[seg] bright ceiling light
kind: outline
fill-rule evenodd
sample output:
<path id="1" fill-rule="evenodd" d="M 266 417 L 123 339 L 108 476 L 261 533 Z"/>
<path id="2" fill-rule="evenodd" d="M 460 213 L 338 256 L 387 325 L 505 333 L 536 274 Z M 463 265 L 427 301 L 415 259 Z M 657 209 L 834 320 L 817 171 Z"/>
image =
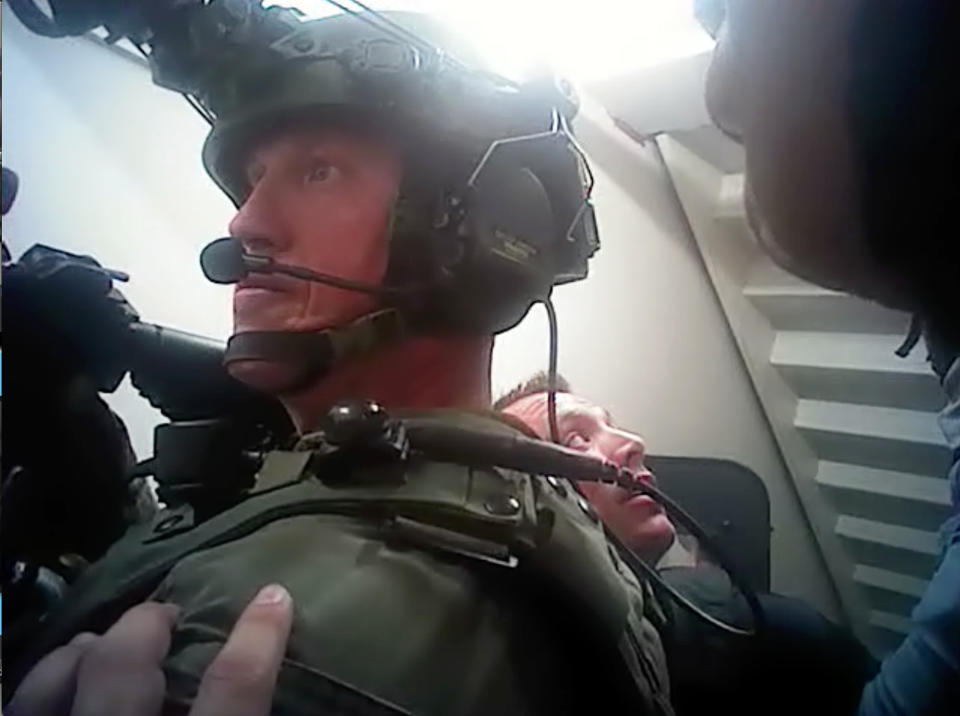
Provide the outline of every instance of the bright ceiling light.
<path id="1" fill-rule="evenodd" d="M 470 41 L 494 70 L 515 79 L 522 79 L 547 68 L 582 83 L 608 78 L 708 50 L 714 42 L 694 19 L 691 0 L 594 0 L 566 3 L 555 0 L 396 0 L 392 2 L 364 2 L 378 10 L 409 10 L 429 13 L 444 21 Z M 324 0 L 302 0 L 291 3 L 310 17 L 319 17 L 342 12 Z M 338 0 L 349 6 L 349 0 Z"/>

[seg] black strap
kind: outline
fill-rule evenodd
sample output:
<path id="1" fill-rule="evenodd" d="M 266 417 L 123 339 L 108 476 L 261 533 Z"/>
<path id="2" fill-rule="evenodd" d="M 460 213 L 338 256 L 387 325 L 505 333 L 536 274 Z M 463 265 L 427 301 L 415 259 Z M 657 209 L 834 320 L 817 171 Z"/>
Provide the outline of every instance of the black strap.
<path id="1" fill-rule="evenodd" d="M 280 331 L 255 331 L 236 334 L 229 339 L 224 356 L 224 364 L 247 360 L 277 362 L 298 366 L 297 373 L 289 389 L 296 390 L 327 374 L 336 364 L 364 356 L 398 340 L 407 333 L 405 322 L 399 310 L 391 308 L 364 316 L 345 326 L 321 331 L 298 332 Z"/>
<path id="2" fill-rule="evenodd" d="M 921 338 L 922 332 L 922 321 L 919 314 L 914 314 L 911 319 L 908 332 L 900 346 L 895 350 L 895 354 L 902 358 L 906 358 L 912 351 Z"/>
<path id="3" fill-rule="evenodd" d="M 895 354 L 902 358 L 906 358 L 919 341 L 921 337 L 925 338 L 928 354 L 928 359 L 934 372 L 942 383 L 950 366 L 960 354 L 960 335 L 957 331 L 956 322 L 949 321 L 946 327 L 943 321 L 937 321 L 928 316 L 923 316 L 917 313 L 912 316 L 908 332 L 901 346 L 896 349 Z"/>

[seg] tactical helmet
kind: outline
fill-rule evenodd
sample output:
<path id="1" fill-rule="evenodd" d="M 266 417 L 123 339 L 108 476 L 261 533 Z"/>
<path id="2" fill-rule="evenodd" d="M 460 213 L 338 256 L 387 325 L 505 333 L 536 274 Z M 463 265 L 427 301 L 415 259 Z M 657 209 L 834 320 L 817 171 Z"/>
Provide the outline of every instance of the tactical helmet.
<path id="1" fill-rule="evenodd" d="M 237 206 L 245 200 L 244 155 L 260 137 L 301 123 L 360 122 L 386 133 L 401 146 L 405 171 L 391 216 L 389 264 L 382 284 L 412 290 L 370 291 L 387 295 L 383 309 L 352 324 L 321 332 L 249 332 L 232 336 L 225 360 L 282 358 L 303 363 L 303 381 L 316 377 L 336 362 L 406 333 L 445 332 L 497 333 L 516 325 L 534 302 L 548 300 L 553 285 L 586 277 L 588 260 L 598 247 L 595 219 L 589 198 L 593 178 L 568 126 L 578 107 L 570 85 L 552 80 L 518 84 L 448 54 L 451 34 L 427 16 L 411 13 L 354 12 L 335 2 L 346 14 L 306 22 L 296 10 L 262 6 L 259 0 L 165 0 L 52 2 L 53 22 L 27 0 L 15 0 L 13 9 L 35 32 L 54 37 L 106 26 L 111 41 L 125 36 L 149 58 L 155 84 L 181 92 L 213 126 L 203 150 L 203 165 Z M 327 277 L 321 280 L 343 287 L 348 281 Z M 218 245 L 236 251 L 236 241 Z"/>
<path id="2" fill-rule="evenodd" d="M 216 63 L 208 63 L 200 99 L 216 118 L 203 150 L 204 165 L 214 180 L 238 206 L 244 199 L 243 158 L 258 138 L 301 123 L 362 122 L 398 140 L 406 166 L 393 214 L 389 267 L 384 282 L 390 285 L 421 285 L 429 287 L 401 307 L 416 330 L 500 332 L 517 324 L 532 303 L 547 296 L 553 284 L 585 277 L 587 260 L 597 248 L 595 225 L 589 203 L 589 171 L 566 126 L 577 109 L 570 85 L 541 82 L 520 86 L 480 69 L 471 69 L 436 46 L 450 42 L 450 33 L 429 17 L 413 13 L 362 15 L 345 14 L 304 22 L 271 8 L 274 29 L 267 41 L 220 52 Z M 245 20 L 234 18 L 234 32 Z"/>

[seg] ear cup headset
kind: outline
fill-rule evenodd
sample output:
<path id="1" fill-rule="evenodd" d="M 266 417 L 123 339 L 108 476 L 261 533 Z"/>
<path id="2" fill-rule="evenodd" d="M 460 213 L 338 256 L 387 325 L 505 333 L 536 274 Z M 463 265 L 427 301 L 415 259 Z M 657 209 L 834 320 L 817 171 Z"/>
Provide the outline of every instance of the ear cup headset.
<path id="1" fill-rule="evenodd" d="M 429 41 L 439 28 L 419 13 L 378 13 L 357 0 L 350 1 L 361 13 L 332 0 L 345 14 L 304 23 L 294 10 L 262 6 L 253 0 L 159 0 L 125 3 L 101 0 L 85 3 L 51 0 L 52 21 L 29 0 L 8 0 L 28 29 L 53 38 L 107 26 L 113 40 L 125 36 L 149 59 L 155 83 L 181 93 L 212 128 L 202 151 L 206 171 L 238 207 L 245 199 L 244 154 L 256 141 L 285 128 L 320 122 L 359 122 L 401 139 L 406 169 L 393 212 L 388 268 L 381 285 L 359 282 L 246 253 L 234 238 L 217 239 L 203 250 L 200 263 L 209 280 L 234 284 L 250 272 L 276 273 L 382 297 L 381 309 L 348 325 L 324 331 L 300 333 L 269 331 L 236 334 L 228 344 L 224 360 L 279 360 L 298 366 L 300 385 L 316 380 L 337 364 L 411 334 L 462 332 L 499 333 L 516 325 L 536 301 L 545 304 L 550 325 L 549 408 L 551 439 L 559 443 L 556 417 L 557 321 L 550 297 L 553 286 L 586 277 L 588 260 L 600 246 L 590 197 L 594 178 L 568 126 L 579 105 L 568 84 L 550 81 L 522 85 L 467 65 Z M 575 490 L 577 480 L 608 481 L 632 492 L 649 494 L 715 555 L 745 599 L 754 626 L 750 630 L 719 621 L 673 589 L 607 530 L 623 560 L 682 608 L 720 630 L 739 635 L 755 633 L 763 624 L 763 612 L 755 595 L 704 529 L 686 512 L 654 487 L 569 449 L 517 437 L 508 444 L 486 444 L 474 435 L 446 436 L 443 445 L 458 444 L 458 456 L 474 452 L 487 463 L 568 477 Z"/>

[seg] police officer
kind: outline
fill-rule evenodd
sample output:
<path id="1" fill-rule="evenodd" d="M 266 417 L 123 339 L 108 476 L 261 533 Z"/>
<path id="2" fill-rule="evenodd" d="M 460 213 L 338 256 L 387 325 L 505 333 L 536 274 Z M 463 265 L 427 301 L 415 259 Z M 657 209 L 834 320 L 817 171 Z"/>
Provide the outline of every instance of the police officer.
<path id="1" fill-rule="evenodd" d="M 41 650 L 57 646 L 86 630 L 102 631 L 144 597 L 178 609 L 164 668 L 166 709 L 181 714 L 222 678 L 202 679 L 211 664 L 238 663 L 227 636 L 247 604 L 265 584 L 281 628 L 292 598 L 292 628 L 274 690 L 273 713 L 551 714 L 595 711 L 670 714 L 668 678 L 648 591 L 607 542 L 597 516 L 568 482 L 552 477 L 412 453 L 385 413 L 405 412 L 415 429 L 453 428 L 509 438 L 517 431 L 494 417 L 474 413 L 488 407 L 492 334 L 515 324 L 556 282 L 582 277 L 596 245 L 582 159 L 565 128 L 570 99 L 544 103 L 542 94 L 495 82 L 419 45 L 346 15 L 304 23 L 249 5 L 246 12 L 274 19 L 268 52 L 230 55 L 208 67 L 204 106 L 216 118 L 202 155 L 208 172 L 238 206 L 229 241 L 262 267 L 240 278 L 234 293 L 234 332 L 224 359 L 232 376 L 281 400 L 301 436 L 294 449 L 269 453 L 251 488 L 230 508 L 208 517 L 180 505 L 130 533 L 81 579 L 41 639 Z M 174 616 L 152 603 L 128 613 L 102 640 L 153 610 L 148 676 L 157 699 L 157 662 Z M 261 665 L 260 687 L 271 682 L 276 659 Z M 431 32 L 424 20 L 407 17 L 422 38 Z M 207 273 L 224 280 L 219 262 L 210 258 Z M 343 405 L 337 401 L 358 396 L 375 402 Z M 80 657 L 77 684 L 88 683 Z"/>

